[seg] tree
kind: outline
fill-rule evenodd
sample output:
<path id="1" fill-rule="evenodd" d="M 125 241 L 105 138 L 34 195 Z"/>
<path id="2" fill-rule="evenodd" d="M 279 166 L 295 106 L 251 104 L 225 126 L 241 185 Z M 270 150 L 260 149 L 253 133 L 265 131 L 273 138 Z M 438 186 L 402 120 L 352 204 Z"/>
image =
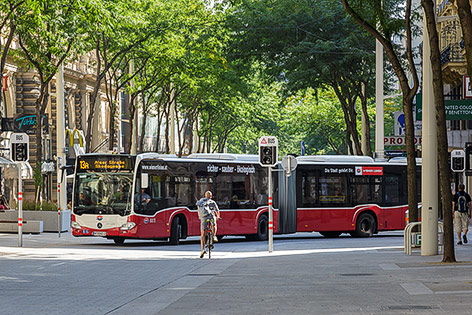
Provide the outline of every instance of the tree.
<path id="1" fill-rule="evenodd" d="M 305 142 L 307 155 L 314 154 L 342 154 L 346 149 L 347 144 L 343 135 L 345 127 L 344 122 L 343 113 L 339 106 L 339 102 L 334 91 L 330 88 L 323 89 L 321 88 L 317 90 L 309 89 L 303 91 L 299 91 L 296 96 L 290 97 L 282 110 L 282 117 L 286 117 L 282 121 L 282 132 L 297 136 L 295 141 L 291 141 L 292 145 L 290 153 L 299 152 L 298 146 L 302 140 Z"/>
<path id="2" fill-rule="evenodd" d="M 451 184 L 450 179 L 451 177 L 449 164 L 445 106 L 444 99 L 441 62 L 440 57 L 439 41 L 436 27 L 435 12 L 435 5 L 433 1 L 429 0 L 422 0 L 421 3 L 423 7 L 426 20 L 426 25 L 428 32 L 430 45 L 433 88 L 436 117 L 436 123 L 438 134 L 438 156 L 440 179 L 440 189 L 443 213 L 444 233 L 444 243 L 443 262 L 455 262 L 453 227 L 452 212 L 452 205 Z"/>
<path id="3" fill-rule="evenodd" d="M 408 207 L 410 223 L 418 221 L 418 208 L 416 174 L 416 156 L 414 144 L 413 99 L 419 87 L 419 81 L 413 58 L 412 39 L 413 34 L 412 27 L 412 1 L 408 0 L 404 3 L 395 1 L 387 2 L 382 6 L 380 2 L 376 0 L 360 1 L 362 0 L 341 0 L 346 12 L 363 28 L 382 44 L 398 79 L 402 93 L 405 118 L 406 142 L 407 156 L 408 192 Z M 402 36 L 403 32 L 406 32 L 405 47 L 399 47 L 395 43 L 395 39 Z M 410 73 L 413 79 L 413 85 L 411 88 L 406 71 Z M 404 61 L 403 57 L 406 52 L 407 71 L 404 67 Z M 399 12 L 404 12 L 403 17 Z"/>
<path id="4" fill-rule="evenodd" d="M 26 0 L 6 0 L 4 1 L 0 1 L 0 32 L 6 37 L 6 41 L 3 47 L 0 42 L 0 50 L 1 54 L 0 61 L 0 74 L 3 75 L 7 58 L 10 48 L 12 42 L 15 34 L 16 28 L 16 16 L 17 12 L 20 7 L 25 5 Z M 3 88 L 3 80 L 0 80 L 0 92 Z M 2 103 L 3 93 L 0 93 L 0 104 Z"/>
<path id="5" fill-rule="evenodd" d="M 36 72 L 40 84 L 38 97 L 35 102 L 36 119 L 37 123 L 36 130 L 36 171 L 41 167 L 42 159 L 42 119 L 45 113 L 49 98 L 49 84 L 57 72 L 59 66 L 69 57 L 83 51 L 85 42 L 84 35 L 87 31 L 86 15 L 91 9 L 90 5 L 84 0 L 70 1 L 66 2 L 59 0 L 32 0 L 28 2 L 28 7 L 21 7 L 17 20 L 17 31 L 19 44 L 22 49 L 19 53 Z M 37 201 L 39 196 L 39 189 L 36 185 Z"/>
<path id="6" fill-rule="evenodd" d="M 284 1 L 242 1 L 241 5 L 236 7 L 228 23 L 235 33 L 235 53 L 236 57 L 252 60 L 257 60 L 265 64 L 273 79 L 283 81 L 290 92 L 309 87 L 316 88 L 328 85 L 335 91 L 344 114 L 346 141 L 351 154 L 370 154 L 370 152 L 362 152 L 358 134 L 356 102 L 359 96 L 366 100 L 373 90 L 371 86 L 373 67 L 373 43 L 368 41 L 366 33 L 358 28 L 345 14 L 341 6 L 328 0 L 317 3 L 316 7 L 309 1 L 282 0 Z M 364 109 L 360 114 L 367 115 Z M 364 94 L 362 85 L 366 88 Z"/>
<path id="7" fill-rule="evenodd" d="M 169 26 L 170 22 L 174 15 L 171 9 L 174 1 L 168 2 L 150 1 L 118 1 L 104 0 L 99 15 L 98 13 L 93 21 L 94 32 L 90 32 L 91 39 L 95 47 L 95 55 L 97 59 L 96 70 L 96 78 L 93 92 L 92 93 L 88 112 L 86 136 L 86 152 L 92 151 L 91 143 L 93 122 L 98 94 L 101 89 L 102 81 L 113 67 L 125 60 L 130 61 L 129 57 L 134 50 L 138 49 L 146 43 L 150 38 L 159 34 L 163 34 Z M 131 74 L 120 78 L 126 81 L 129 81 L 135 74 Z M 116 73 L 119 77 L 124 73 L 128 73 L 128 69 L 121 68 L 121 73 Z M 110 130 L 111 136 L 111 145 L 113 145 L 114 135 L 114 130 Z M 117 83 L 120 88 L 123 84 L 123 81 Z"/>

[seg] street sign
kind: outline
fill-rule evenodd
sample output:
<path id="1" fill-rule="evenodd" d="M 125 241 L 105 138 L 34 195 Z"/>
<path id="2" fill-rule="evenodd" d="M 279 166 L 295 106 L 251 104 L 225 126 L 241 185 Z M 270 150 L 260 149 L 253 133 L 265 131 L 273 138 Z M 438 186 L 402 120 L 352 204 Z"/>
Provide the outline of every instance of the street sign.
<path id="1" fill-rule="evenodd" d="M 272 167 L 276 165 L 278 161 L 278 141 L 276 137 L 272 136 L 264 136 L 259 139 L 259 165 L 266 167 Z"/>
<path id="2" fill-rule="evenodd" d="M 29 159 L 29 136 L 25 133 L 14 133 L 11 135 L 10 142 L 10 147 L 11 159 L 14 161 L 28 161 Z"/>
<path id="3" fill-rule="evenodd" d="M 406 137 L 399 137 L 387 136 L 389 137 L 384 137 L 384 145 L 387 146 L 405 146 L 406 144 Z M 417 145 L 421 145 L 422 143 L 422 138 L 420 137 L 415 137 L 414 140 L 414 144 Z"/>
<path id="4" fill-rule="evenodd" d="M 446 120 L 472 120 L 472 99 L 464 99 L 462 100 L 444 100 L 445 106 L 446 116 Z M 422 120 L 422 98 L 421 94 L 417 94 L 416 99 L 416 116 L 417 120 Z"/>
<path id="5" fill-rule="evenodd" d="M 451 168 L 453 172 L 464 172 L 465 168 L 465 151 L 463 150 L 453 150 L 451 153 Z"/>
<path id="6" fill-rule="evenodd" d="M 282 163 L 281 161 L 282 167 L 285 171 L 288 177 L 289 176 L 290 176 L 292 171 L 293 171 L 296 169 L 297 165 L 297 161 L 295 157 L 290 155 L 282 158 Z"/>

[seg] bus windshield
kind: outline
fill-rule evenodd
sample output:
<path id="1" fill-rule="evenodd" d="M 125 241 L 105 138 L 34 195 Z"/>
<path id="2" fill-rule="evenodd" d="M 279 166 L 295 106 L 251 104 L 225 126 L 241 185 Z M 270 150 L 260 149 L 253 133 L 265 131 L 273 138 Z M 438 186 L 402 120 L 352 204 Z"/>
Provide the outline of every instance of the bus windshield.
<path id="1" fill-rule="evenodd" d="M 84 172 L 77 175 L 75 186 L 74 205 L 73 213 L 78 215 L 87 214 L 114 214 L 125 215 L 129 214 L 131 207 L 131 190 L 133 178 L 131 173 L 111 172 Z"/>

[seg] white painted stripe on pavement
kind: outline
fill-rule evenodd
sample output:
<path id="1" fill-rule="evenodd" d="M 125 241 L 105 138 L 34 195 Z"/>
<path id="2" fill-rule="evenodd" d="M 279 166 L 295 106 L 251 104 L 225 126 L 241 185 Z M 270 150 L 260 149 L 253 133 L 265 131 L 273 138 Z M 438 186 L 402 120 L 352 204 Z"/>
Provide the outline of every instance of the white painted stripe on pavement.
<path id="1" fill-rule="evenodd" d="M 382 270 L 387 271 L 393 270 L 397 270 L 402 269 L 395 264 L 379 264 L 379 266 Z"/>
<path id="2" fill-rule="evenodd" d="M 0 255 L 4 259 L 31 259 L 54 260 L 97 260 L 110 259 L 117 260 L 121 259 L 130 260 L 169 259 L 199 259 L 199 255 L 200 251 L 178 251 L 150 250 L 133 250 L 111 249 L 75 248 L 46 248 L 0 247 Z M 212 259 L 252 258 L 274 256 L 301 255 L 324 253 L 361 252 L 396 249 L 402 249 L 404 246 L 384 246 L 381 247 L 343 248 L 307 249 L 305 250 L 278 250 L 275 248 L 273 252 L 263 251 L 240 252 L 222 251 L 215 250 L 212 254 Z"/>
<path id="3" fill-rule="evenodd" d="M 420 295 L 433 294 L 435 293 L 424 285 L 425 284 L 420 283 L 416 282 L 418 283 L 402 283 L 401 286 L 411 295 Z"/>

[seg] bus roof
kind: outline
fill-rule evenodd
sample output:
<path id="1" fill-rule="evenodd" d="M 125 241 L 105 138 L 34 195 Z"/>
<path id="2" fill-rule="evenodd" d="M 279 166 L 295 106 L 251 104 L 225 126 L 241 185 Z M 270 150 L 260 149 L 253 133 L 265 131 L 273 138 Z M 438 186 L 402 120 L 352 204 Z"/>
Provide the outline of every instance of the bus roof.
<path id="1" fill-rule="evenodd" d="M 157 159 L 167 159 L 180 161 L 197 160 L 201 161 L 205 160 L 218 161 L 226 161 L 252 163 L 258 163 L 258 156 L 256 155 L 237 154 L 219 153 L 196 153 L 181 157 L 181 159 L 174 154 L 160 154 L 150 152 L 152 153 L 142 153 L 137 156 L 137 162 L 139 163 L 140 160 Z"/>
<path id="2" fill-rule="evenodd" d="M 371 164 L 375 162 L 374 159 L 368 156 L 341 155 L 313 155 L 309 156 L 297 156 L 297 162 L 304 162 L 311 163 L 309 162 L 330 163 L 346 163 L 350 164 L 363 163 L 363 164 L 367 163 Z"/>
<path id="3" fill-rule="evenodd" d="M 404 165 L 408 163 L 406 157 L 398 157 L 392 158 L 388 161 L 383 159 L 381 160 L 376 160 L 371 157 L 367 156 L 340 155 L 339 155 L 314 155 L 310 156 L 297 156 L 297 162 L 302 164 L 317 163 L 331 163 L 354 164 L 399 164 Z M 416 158 L 416 164 L 421 166 L 421 158 Z"/>
<path id="4" fill-rule="evenodd" d="M 193 153 L 195 154 L 191 154 L 186 158 L 193 159 L 200 159 L 219 160 L 223 160 L 251 162 L 256 162 L 260 161 L 258 155 L 237 154 L 219 153 Z"/>

